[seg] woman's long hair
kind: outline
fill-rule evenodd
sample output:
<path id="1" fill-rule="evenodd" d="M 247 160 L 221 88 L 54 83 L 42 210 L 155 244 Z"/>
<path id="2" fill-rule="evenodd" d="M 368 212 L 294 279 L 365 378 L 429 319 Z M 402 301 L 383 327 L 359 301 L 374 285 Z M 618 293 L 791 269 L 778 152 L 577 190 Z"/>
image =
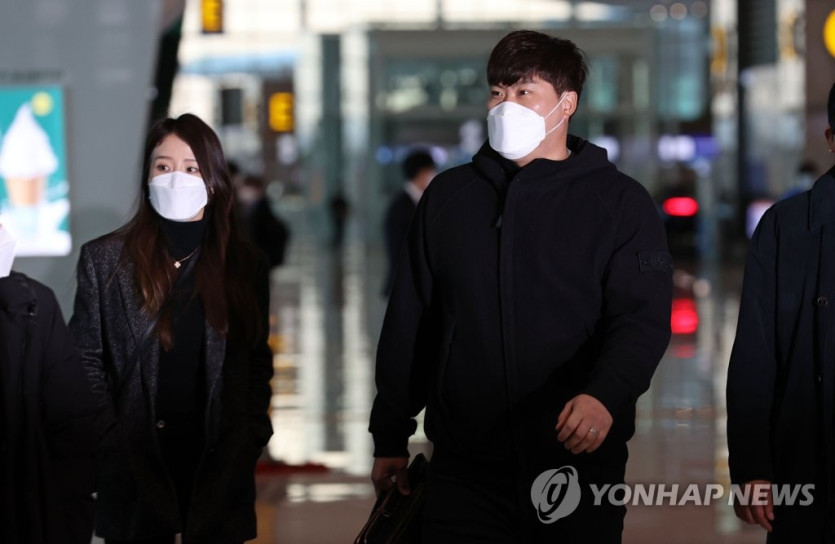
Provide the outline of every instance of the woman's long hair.
<path id="1" fill-rule="evenodd" d="M 151 315 L 156 314 L 171 291 L 176 280 L 177 272 L 162 236 L 159 216 L 150 205 L 148 184 L 151 168 L 151 154 L 167 135 L 175 135 L 188 144 L 193 152 L 209 194 L 205 212 L 208 224 L 200 246 L 199 260 L 195 263 L 195 295 L 201 298 L 208 323 L 222 335 L 228 335 L 231 327 L 236 337 L 241 336 L 250 344 L 262 337 L 262 317 L 255 293 L 256 253 L 242 236 L 233 205 L 233 191 L 225 157 L 219 139 L 207 124 L 193 114 L 185 114 L 177 118 L 167 118 L 156 121 L 149 130 L 144 147 L 142 176 L 140 180 L 141 194 L 136 212 L 130 221 L 114 234 L 125 238 L 120 267 L 127 258 L 134 263 L 136 284 L 143 301 L 143 309 Z M 163 349 L 170 349 L 174 342 L 170 316 L 161 314 L 157 330 Z"/>

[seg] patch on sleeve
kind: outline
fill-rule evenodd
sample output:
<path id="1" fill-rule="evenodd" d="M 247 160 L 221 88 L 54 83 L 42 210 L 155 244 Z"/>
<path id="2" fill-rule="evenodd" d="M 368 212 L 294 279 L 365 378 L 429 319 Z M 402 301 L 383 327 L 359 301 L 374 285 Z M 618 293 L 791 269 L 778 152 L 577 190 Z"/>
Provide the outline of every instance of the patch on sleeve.
<path id="1" fill-rule="evenodd" d="M 673 260 L 670 253 L 661 251 L 641 251 L 638 255 L 640 270 L 642 272 L 652 271 L 663 272 L 673 272 Z"/>

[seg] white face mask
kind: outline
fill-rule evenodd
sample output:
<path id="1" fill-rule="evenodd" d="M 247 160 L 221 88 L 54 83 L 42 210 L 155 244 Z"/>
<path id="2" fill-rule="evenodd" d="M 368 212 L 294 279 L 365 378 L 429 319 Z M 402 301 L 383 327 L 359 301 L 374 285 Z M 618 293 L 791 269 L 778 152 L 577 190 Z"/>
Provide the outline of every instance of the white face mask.
<path id="1" fill-rule="evenodd" d="M 208 196 L 205 184 L 202 178 L 177 171 L 155 176 L 149 183 L 150 201 L 151 205 L 158 214 L 167 219 L 174 221 L 185 222 L 195 217 L 207 204 Z"/>
<path id="2" fill-rule="evenodd" d="M 17 240 L 11 235 L 7 229 L 0 225 L 0 279 L 9 276 L 14 258 L 17 244 Z"/>
<path id="3" fill-rule="evenodd" d="M 519 159 L 528 155 L 544 140 L 546 136 L 563 124 L 565 117 L 554 127 L 546 132 L 546 120 L 559 106 L 566 95 L 564 93 L 553 109 L 543 117 L 533 110 L 517 103 L 508 101 L 502 102 L 489 110 L 487 118 L 489 143 L 491 147 L 504 157 L 511 160 Z"/>

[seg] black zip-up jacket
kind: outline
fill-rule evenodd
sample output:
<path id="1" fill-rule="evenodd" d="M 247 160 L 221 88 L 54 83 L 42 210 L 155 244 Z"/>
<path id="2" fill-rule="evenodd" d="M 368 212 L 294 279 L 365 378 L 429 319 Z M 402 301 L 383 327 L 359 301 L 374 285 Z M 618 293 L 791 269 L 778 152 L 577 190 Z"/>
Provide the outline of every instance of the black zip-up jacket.
<path id="1" fill-rule="evenodd" d="M 649 194 L 639 183 L 618 171 L 601 148 L 571 135 L 568 143 L 573 155 L 565 161 L 538 159 L 520 169 L 512 167 L 485 143 L 472 162 L 441 173 L 424 193 L 412 222 L 388 306 L 378 346 L 376 373 L 377 394 L 369 421 L 377 457 L 408 456 L 407 441 L 417 426 L 413 418 L 426 406 L 426 433 L 436 446 L 463 453 L 475 451 L 518 454 L 545 440 L 556 442 L 555 423 L 566 402 L 582 392 L 601 400 L 615 420 L 607 441 L 624 444 L 634 432 L 634 411 L 637 398 L 646 390 L 669 341 L 672 261 L 667 251 L 665 230 Z"/>
<path id="2" fill-rule="evenodd" d="M 88 544 L 92 538 L 94 505 L 92 494 L 96 489 L 95 452 L 99 437 L 95 429 L 96 406 L 80 358 L 52 290 L 34 279 L 13 271 L 10 276 L 0 278 L 0 542 L 11 544 Z"/>

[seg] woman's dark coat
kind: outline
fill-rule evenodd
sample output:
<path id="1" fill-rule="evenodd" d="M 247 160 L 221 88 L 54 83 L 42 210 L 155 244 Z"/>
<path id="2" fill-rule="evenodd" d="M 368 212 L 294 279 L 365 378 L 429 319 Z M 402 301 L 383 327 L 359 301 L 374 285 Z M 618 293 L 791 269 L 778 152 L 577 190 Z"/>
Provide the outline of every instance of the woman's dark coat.
<path id="1" fill-rule="evenodd" d="M 95 488 L 95 407 L 85 373 L 53 292 L 48 287 L 13 271 L 9 277 L 0 278 L 0 540 L 5 544 L 88 544 L 92 536 L 93 520 L 93 492 Z"/>
<path id="2" fill-rule="evenodd" d="M 134 539 L 168 535 L 182 531 L 174 487 L 164 465 L 157 440 L 155 404 L 159 359 L 158 342 L 150 341 L 133 370 L 125 376 L 127 363 L 152 317 L 142 310 L 134 278 L 134 268 L 129 259 L 117 267 L 124 242 L 112 235 L 82 245 L 78 269 L 78 289 L 70 327 L 75 337 L 101 413 L 101 426 L 107 430 L 101 454 L 96 533 L 104 538 Z M 206 322 L 205 329 L 205 446 L 202 457 L 193 460 L 198 465 L 188 518 L 186 540 L 205 542 L 240 542 L 255 537 L 254 488 L 254 464 L 273 431 L 267 413 L 271 393 L 272 359 L 264 336 L 255 349 L 229 342 Z M 266 268 L 255 287 L 258 300 L 266 306 L 268 295 Z M 267 307 L 261 309 L 266 332 Z"/>
<path id="3" fill-rule="evenodd" d="M 814 503 L 803 506 L 775 506 L 774 530 L 768 542 L 832 542 L 835 538 L 835 515 L 833 511 L 832 482 L 835 460 L 833 456 L 835 367 L 835 202 L 835 171 L 834 167 L 819 179 L 811 190 L 776 204 L 763 216 L 754 234 L 746 264 L 737 332 L 728 371 L 727 397 L 729 459 L 732 483 L 741 484 L 758 478 L 780 484 L 799 485 L 814 484 Z"/>

